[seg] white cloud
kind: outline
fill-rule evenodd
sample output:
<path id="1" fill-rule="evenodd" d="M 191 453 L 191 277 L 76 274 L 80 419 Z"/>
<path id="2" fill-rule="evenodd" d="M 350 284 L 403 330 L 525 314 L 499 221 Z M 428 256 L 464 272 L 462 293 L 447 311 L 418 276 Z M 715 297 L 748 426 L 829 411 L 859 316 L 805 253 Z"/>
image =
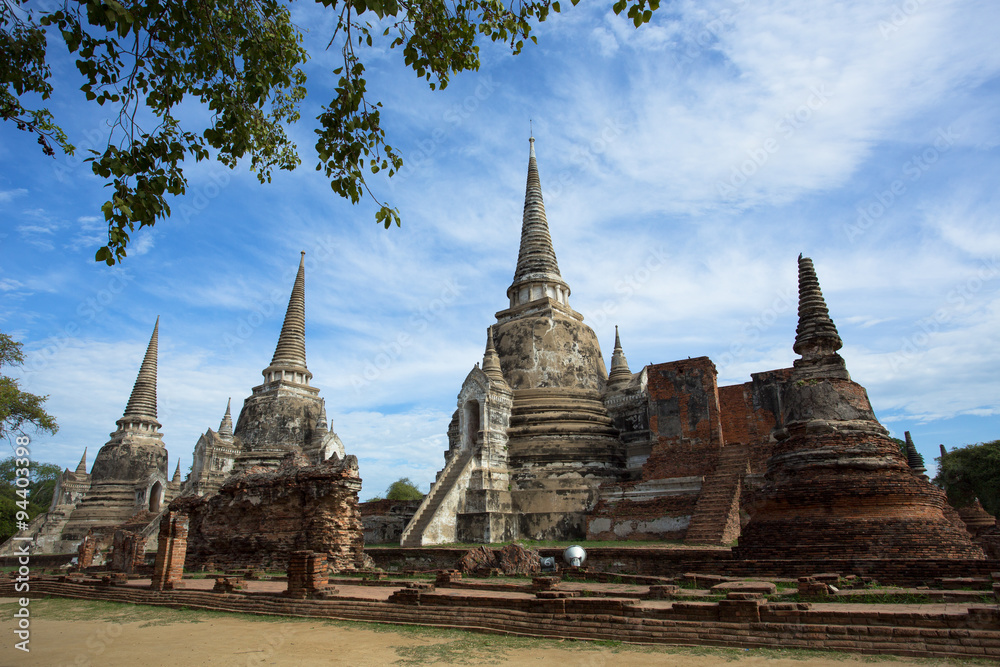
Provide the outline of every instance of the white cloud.
<path id="1" fill-rule="evenodd" d="M 28 194 L 28 190 L 24 188 L 17 188 L 12 190 L 0 190 L 0 203 L 7 203 L 12 201 L 16 198 Z"/>

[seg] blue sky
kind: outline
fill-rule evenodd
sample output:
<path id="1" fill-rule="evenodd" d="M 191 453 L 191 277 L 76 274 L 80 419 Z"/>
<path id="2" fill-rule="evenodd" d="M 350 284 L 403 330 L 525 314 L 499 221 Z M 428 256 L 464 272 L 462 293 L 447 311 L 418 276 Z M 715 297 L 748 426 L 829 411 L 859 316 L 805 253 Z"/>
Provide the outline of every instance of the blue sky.
<path id="1" fill-rule="evenodd" d="M 271 358 L 301 249 L 307 251 L 307 357 L 335 430 L 360 463 L 366 499 L 406 475 L 425 490 L 443 464 L 445 432 L 463 378 L 482 355 L 486 328 L 503 307 L 516 261 L 531 119 L 548 219 L 563 276 L 572 288 L 571 304 L 597 332 L 608 362 L 617 323 L 631 368 L 707 354 L 718 366 L 720 385 L 749 381 L 749 373 L 790 366 L 795 325 L 797 254 L 812 256 L 854 380 L 866 386 L 877 414 L 895 436 L 909 430 L 930 465 L 941 443 L 951 447 L 1000 437 L 1000 231 L 996 185 L 1000 177 L 1000 50 L 994 45 L 1000 6 L 993 2 L 927 0 L 806 3 L 726 0 L 667 2 L 640 31 L 609 12 L 610 4 L 586 0 L 538 28 L 539 43 L 515 58 L 500 46 L 483 42 L 481 70 L 457 76 L 445 91 L 430 92 L 394 51 L 367 53 L 370 92 L 384 103 L 383 127 L 408 164 L 397 178 L 370 181 L 377 196 L 400 208 L 404 226 L 386 230 L 375 224 L 371 200 L 354 207 L 334 196 L 316 166 L 308 119 L 290 129 L 302 153 L 303 167 L 262 187 L 245 166 L 189 165 L 189 195 L 173 202 L 173 218 L 135 235 L 126 263 L 112 269 L 91 259 L 106 236 L 99 209 L 108 192 L 80 159 L 82 150 L 108 141 L 103 110 L 85 105 L 69 58 L 52 57 L 57 83 L 65 82 L 51 104 L 79 150 L 77 157 L 44 158 L 29 135 L 0 126 L 0 329 L 23 341 L 28 360 L 20 375 L 25 389 L 45 395 L 62 428 L 55 437 L 36 436 L 34 458 L 73 468 L 87 446 L 90 463 L 123 411 L 156 317 L 160 316 L 159 415 L 171 462 L 187 470 L 199 434 L 218 425 L 229 396 L 237 410 Z M 322 51 L 331 27 L 320 11 L 303 4 L 295 13 L 311 52 L 305 120 L 330 98 L 336 53 Z M 190 107 L 184 120 L 198 126 L 206 112 Z"/>

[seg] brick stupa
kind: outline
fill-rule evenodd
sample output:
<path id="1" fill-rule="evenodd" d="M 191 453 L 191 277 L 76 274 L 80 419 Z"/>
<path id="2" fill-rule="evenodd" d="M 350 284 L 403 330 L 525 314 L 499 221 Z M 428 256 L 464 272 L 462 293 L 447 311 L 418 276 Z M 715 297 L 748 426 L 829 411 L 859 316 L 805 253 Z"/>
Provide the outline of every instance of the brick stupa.
<path id="1" fill-rule="evenodd" d="M 781 400 L 784 427 L 773 432 L 778 441 L 768 461 L 764 487 L 753 498 L 748 509 L 751 517 L 734 551 L 740 558 L 754 559 L 867 558 L 984 558 L 981 550 L 944 515 L 945 494 L 908 465 L 907 458 L 874 415 L 865 388 L 852 381 L 839 351 L 843 343 L 829 314 L 810 258 L 799 257 L 799 322 L 793 350 L 802 357 L 796 360 L 790 381 L 784 385 Z"/>

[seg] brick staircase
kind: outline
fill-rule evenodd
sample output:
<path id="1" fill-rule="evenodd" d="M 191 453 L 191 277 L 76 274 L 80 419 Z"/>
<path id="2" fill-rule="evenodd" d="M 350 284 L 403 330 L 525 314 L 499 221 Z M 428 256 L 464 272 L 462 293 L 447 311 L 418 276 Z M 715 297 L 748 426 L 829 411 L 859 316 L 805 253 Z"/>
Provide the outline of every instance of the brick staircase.
<path id="1" fill-rule="evenodd" d="M 417 547 L 422 546 L 422 539 L 424 532 L 436 513 L 441 503 L 461 475 L 472 456 L 472 448 L 468 447 L 458 455 L 452 458 L 438 476 L 430 491 L 425 498 L 402 534 L 400 543 L 402 547 Z"/>
<path id="2" fill-rule="evenodd" d="M 727 545 L 739 536 L 739 503 L 743 477 L 749 472 L 748 451 L 743 444 L 729 444 L 719 450 L 719 460 L 714 472 L 705 478 L 685 539 L 685 544 L 706 544 Z"/>

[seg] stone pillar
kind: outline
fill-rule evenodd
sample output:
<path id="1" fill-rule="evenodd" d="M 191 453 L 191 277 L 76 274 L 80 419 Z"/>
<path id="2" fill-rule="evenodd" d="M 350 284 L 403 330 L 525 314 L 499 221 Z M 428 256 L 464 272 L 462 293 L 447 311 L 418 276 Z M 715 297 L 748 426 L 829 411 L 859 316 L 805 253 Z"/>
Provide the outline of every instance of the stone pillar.
<path id="1" fill-rule="evenodd" d="M 288 569 L 288 587 L 285 594 L 289 597 L 301 598 L 323 597 L 330 593 L 335 593 L 337 589 L 330 589 L 328 585 L 329 581 L 327 555 L 324 553 L 302 550 L 294 552 L 290 555 Z"/>
<path id="2" fill-rule="evenodd" d="M 145 548 L 146 538 L 137 533 L 120 529 L 115 532 L 111 558 L 111 570 L 127 574 L 131 574 L 144 565 L 145 561 Z"/>
<path id="3" fill-rule="evenodd" d="M 97 538 L 89 531 L 78 547 L 78 569 L 82 570 L 92 566 L 96 549 Z"/>
<path id="4" fill-rule="evenodd" d="M 183 569 L 186 555 L 189 520 L 188 515 L 171 511 L 164 514 L 160 523 L 157 553 L 152 581 L 151 588 L 160 591 L 178 588 L 183 576 Z"/>

